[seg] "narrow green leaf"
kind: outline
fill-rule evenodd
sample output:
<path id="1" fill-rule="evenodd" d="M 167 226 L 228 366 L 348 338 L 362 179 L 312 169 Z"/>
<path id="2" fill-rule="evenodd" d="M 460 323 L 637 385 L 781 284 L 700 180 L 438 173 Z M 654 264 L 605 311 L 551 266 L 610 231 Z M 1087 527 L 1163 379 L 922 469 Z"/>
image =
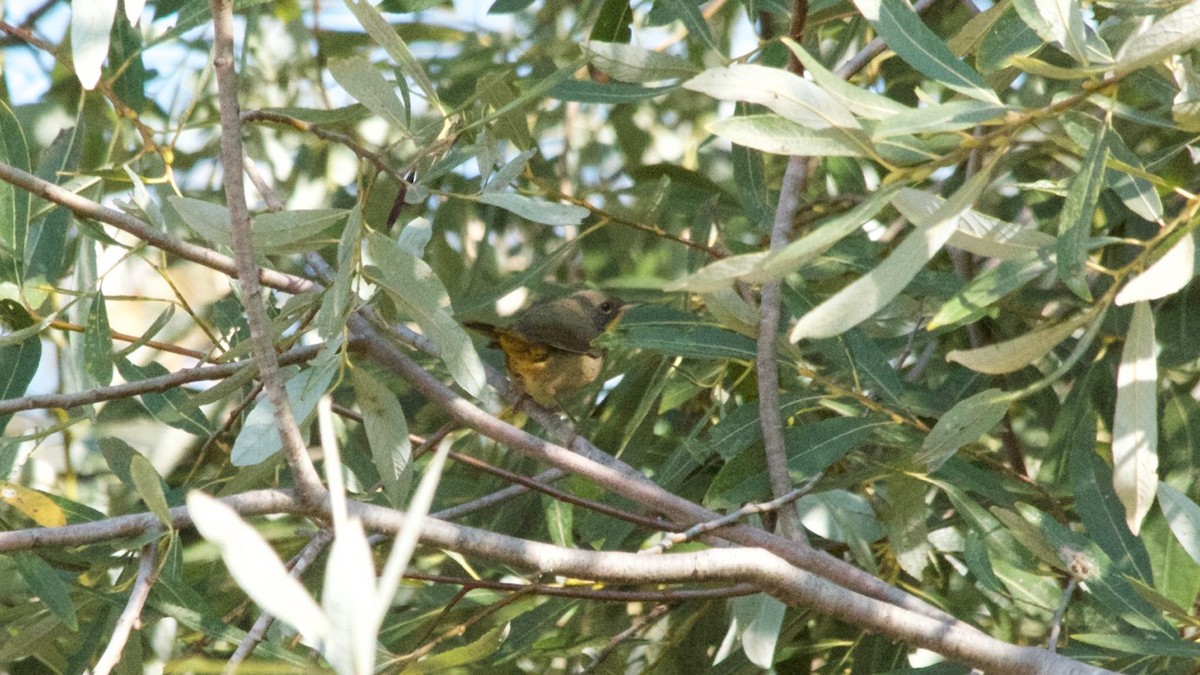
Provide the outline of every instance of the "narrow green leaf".
<path id="1" fill-rule="evenodd" d="M 878 16 L 872 16 L 872 4 L 857 0 L 855 4 L 859 6 L 887 44 L 901 58 L 918 71 L 950 88 L 982 101 L 999 104 L 1000 100 L 979 74 L 957 58 L 941 38 L 928 28 L 905 0 L 884 0 L 878 2 Z"/>
<path id="2" fill-rule="evenodd" d="M 412 450 L 406 416 L 396 397 L 384 384 L 361 368 L 353 368 L 351 376 L 374 464 L 383 483 L 384 494 L 393 506 L 402 507 L 412 483 Z"/>
<path id="3" fill-rule="evenodd" d="M 235 466 L 249 466 L 258 464 L 281 450 L 282 442 L 275 424 L 272 406 L 265 396 L 260 396 L 248 414 L 230 452 L 230 462 Z M 337 361 L 331 358 L 325 358 L 286 382 L 285 387 L 295 420 L 303 429 L 315 411 L 318 401 L 328 390 L 337 372 Z"/>
<path id="4" fill-rule="evenodd" d="M 805 71 L 821 89 L 858 117 L 867 119 L 882 120 L 897 114 L 907 112 L 910 108 L 894 100 L 849 83 L 829 70 L 815 57 L 810 54 L 792 39 L 785 36 L 782 41 L 800 60 L 805 65 Z"/>
<path id="5" fill-rule="evenodd" d="M 4 365 L 0 373 L 0 400 L 14 399 L 23 397 L 37 372 L 40 361 L 42 349 L 40 337 L 35 331 L 17 343 L 0 345 L 0 364 Z M 2 299 L 0 303 L 0 328 L 8 329 L 0 332 L 12 332 L 30 328 L 34 325 L 33 319 L 23 306 L 11 299 Z M 12 414 L 0 415 L 0 436 L 12 417 Z M 9 473 L 0 472 L 0 475 L 10 475 L 12 466 L 0 466 Z"/>
<path id="6" fill-rule="evenodd" d="M 118 4 L 117 0 L 71 0 L 71 37 L 72 65 L 84 89 L 92 90 L 100 80 L 102 65 L 109 50 L 110 35 Z"/>
<path id="7" fill-rule="evenodd" d="M 884 479 L 886 505 L 880 515 L 892 549 L 901 568 L 913 578 L 922 579 L 926 568 L 931 560 L 930 556 L 933 551 L 926 522 L 928 516 L 925 498 L 929 485 L 925 481 L 898 472 Z"/>
<path id="8" fill-rule="evenodd" d="M 924 465 L 928 472 L 932 473 L 942 466 L 959 448 L 975 441 L 994 427 L 1007 414 L 1009 403 L 998 389 L 989 389 L 958 402 L 942 416 L 923 441 L 921 450 L 915 456 L 916 461 Z"/>
<path id="9" fill-rule="evenodd" d="M 1152 583 L 1155 577 L 1145 541 L 1131 533 L 1125 524 L 1124 509 L 1113 488 L 1112 470 L 1103 458 L 1095 452 L 1096 438 L 1095 414 L 1089 404 L 1075 424 L 1076 428 L 1067 440 L 1069 457 L 1071 486 L 1075 501 L 1075 510 L 1086 528 L 1088 536 L 1119 566 L 1122 572 L 1148 584 Z"/>
<path id="10" fill-rule="evenodd" d="M 1103 123 L 1095 133 L 1081 165 L 1070 183 L 1060 217 L 1057 253 L 1059 278 L 1077 295 L 1086 302 L 1092 299 L 1086 282 L 1085 265 L 1089 250 L 1088 246 L 1097 202 L 1104 180 L 1104 169 L 1108 154 L 1106 138 L 1108 123 Z"/>
<path id="11" fill-rule="evenodd" d="M 1126 522 L 1131 532 L 1136 535 L 1154 500 L 1158 483 L 1157 369 L 1153 315 L 1148 302 L 1135 303 L 1117 374 L 1117 392 L 1112 431 L 1113 475 L 1114 488 L 1126 510 Z"/>
<path id="12" fill-rule="evenodd" d="M 325 571 L 321 606 L 330 623 L 330 630 L 322 651 L 336 673 L 373 673 L 375 668 L 376 641 L 380 625 L 375 621 L 377 600 L 376 575 L 370 546 L 358 517 L 352 517 L 340 524 L 330 550 L 328 563 Z"/>
<path id="13" fill-rule="evenodd" d="M 480 203 L 497 206 L 529 220 L 547 225 L 558 226 L 578 225 L 589 215 L 589 211 L 582 207 L 569 204 L 561 204 L 539 200 L 514 193 L 485 192 L 477 199 Z"/>
<path id="14" fill-rule="evenodd" d="M 547 97 L 560 100 L 587 103 L 614 104 L 638 102 L 658 97 L 678 89 L 678 85 L 668 85 L 660 87 L 647 87 L 635 84 L 619 82 L 601 83 L 589 80 L 578 80 L 568 79 L 555 84 L 546 93 Z"/>
<path id="15" fill-rule="evenodd" d="M 27 243 L 31 200 L 30 193 L 7 182 L 0 181 L 0 281 L 9 281 L 20 285 L 25 275 L 24 264 Z M 16 116 L 4 101 L 0 101 L 0 161 L 25 171 L 30 169 L 30 157 L 24 133 Z"/>
<path id="16" fill-rule="evenodd" d="M 700 10 L 699 3 L 694 0 L 657 0 L 656 8 L 660 5 L 667 12 L 686 27 L 690 35 L 698 38 L 712 51 L 720 53 L 720 47 L 716 42 L 704 16 Z"/>
<path id="17" fill-rule="evenodd" d="M 171 522 L 168 504 L 165 496 L 163 480 L 147 459 L 141 453 L 136 453 L 131 457 L 129 467 L 130 475 L 137 492 L 149 509 L 165 527 L 170 528 Z"/>
<path id="18" fill-rule="evenodd" d="M 1053 257 L 1043 251 L 1004 261 L 981 272 L 941 306 L 927 324 L 927 329 L 931 331 L 945 326 L 971 322 L 983 316 L 987 308 L 1053 268 Z"/>
<path id="19" fill-rule="evenodd" d="M 425 95 L 429 105 L 432 109 L 441 111 L 442 107 L 437 91 L 421 66 L 420 62 L 380 12 L 367 0 L 345 0 L 345 3 L 369 35 L 381 46 L 408 77 L 412 78 Z"/>
<path id="20" fill-rule="evenodd" d="M 958 100 L 905 111 L 888 117 L 877 124 L 872 133 L 872 139 L 879 140 L 896 135 L 953 132 L 1003 120 L 1013 109 L 1007 106 L 984 101 L 968 100 Z"/>
<path id="21" fill-rule="evenodd" d="M 15 552 L 8 555 L 32 593 L 60 620 L 72 631 L 78 632 L 79 624 L 75 606 L 69 595 L 70 587 L 59 575 L 55 569 L 41 557 L 29 552 Z"/>
<path id="22" fill-rule="evenodd" d="M 793 343 L 803 339 L 818 339 L 834 336 L 865 321 L 897 297 L 908 284 L 948 240 L 956 228 L 960 215 L 970 207 L 991 181 L 991 169 L 983 169 L 973 176 L 964 184 L 926 220 L 914 224 L 916 228 L 881 264 L 804 315 L 792 330 L 789 338 Z"/>
<path id="23" fill-rule="evenodd" d="M 432 341 L 457 384 L 473 396 L 478 395 L 487 384 L 482 363 L 467 333 L 450 315 L 448 294 L 435 273 L 425 262 L 409 254 L 388 237 L 372 231 L 368 236 L 368 247 L 379 274 L 378 280 L 394 303 L 410 315 L 420 326 L 425 336 Z"/>
<path id="24" fill-rule="evenodd" d="M 766 594 L 757 594 L 758 606 L 753 620 L 748 624 L 741 635 L 742 649 L 749 661 L 760 668 L 770 670 L 773 666 L 776 647 L 787 608 L 785 604 Z"/>
<path id="25" fill-rule="evenodd" d="M 84 365 L 90 377 L 100 386 L 107 386 L 112 382 L 113 362 L 113 346 L 110 327 L 106 309 L 106 300 L 102 293 L 97 293 L 92 299 L 88 315 L 88 321 L 84 328 L 83 349 Z"/>
<path id="26" fill-rule="evenodd" d="M 141 395 L 141 400 L 153 417 L 159 421 L 192 434 L 203 437 L 211 433 L 211 426 L 207 418 L 186 392 L 181 388 L 175 387 L 162 392 L 148 392 Z M 145 379 L 165 376 L 170 373 L 165 367 L 155 361 L 139 367 L 123 357 L 115 361 L 118 371 L 127 382 L 134 382 Z"/>
<path id="27" fill-rule="evenodd" d="M 762 105 L 791 121 L 810 129 L 817 130 L 833 128 L 849 130 L 860 130 L 861 126 L 853 114 L 817 85 L 785 70 L 750 64 L 734 64 L 706 70 L 685 83 L 684 88 L 706 94 L 718 100 L 729 101 L 741 101 Z"/>
<path id="28" fill-rule="evenodd" d="M 1186 495 L 1165 483 L 1159 483 L 1157 490 L 1158 503 L 1169 526 L 1177 541 L 1194 561 L 1200 564 L 1200 507 Z"/>
<path id="29" fill-rule="evenodd" d="M 60 278 L 65 272 L 67 252 L 66 240 L 73 214 L 66 207 L 55 205 L 42 217 L 32 222 L 28 231 L 25 256 L 25 277 L 33 279 L 40 278 L 52 282 Z M 61 186 L 69 182 L 69 175 L 78 169 L 81 146 L 80 127 L 76 126 L 60 131 L 54 140 L 44 152 L 35 172 L 39 178 Z M 11 185 L 0 185 L 0 195 Z M 0 204 L 5 197 L 0 196 Z"/>
<path id="30" fill-rule="evenodd" d="M 544 515 L 551 541 L 557 546 L 565 548 L 575 548 L 575 539 L 573 529 L 573 517 L 574 511 L 572 505 L 550 496 L 543 496 L 542 500 Z"/>
<path id="31" fill-rule="evenodd" d="M 329 60 L 328 68 L 333 77 L 346 92 L 377 115 L 387 121 L 392 128 L 403 131 L 408 129 L 408 117 L 404 106 L 395 92 L 395 85 L 388 82 L 372 63 L 359 55 L 346 58 L 334 58 Z"/>
<path id="32" fill-rule="evenodd" d="M 360 202 L 349 212 L 345 226 L 339 239 L 336 270 L 333 283 L 327 290 L 317 317 L 318 332 L 324 340 L 344 330 L 346 320 L 357 296 L 353 287 L 353 281 L 359 269 L 359 260 L 363 228 L 362 207 Z"/>
<path id="33" fill-rule="evenodd" d="M 631 25 L 634 17 L 634 13 L 629 0 L 604 0 L 589 36 L 590 40 L 602 41 L 616 43 L 627 43 L 631 41 L 632 35 Z"/>
<path id="34" fill-rule="evenodd" d="M 614 79 L 622 82 L 645 83 L 671 79 L 690 77 L 699 72 L 699 68 L 689 61 L 680 57 L 628 44 L 593 40 L 583 45 L 584 53 L 589 54 L 593 65 Z"/>

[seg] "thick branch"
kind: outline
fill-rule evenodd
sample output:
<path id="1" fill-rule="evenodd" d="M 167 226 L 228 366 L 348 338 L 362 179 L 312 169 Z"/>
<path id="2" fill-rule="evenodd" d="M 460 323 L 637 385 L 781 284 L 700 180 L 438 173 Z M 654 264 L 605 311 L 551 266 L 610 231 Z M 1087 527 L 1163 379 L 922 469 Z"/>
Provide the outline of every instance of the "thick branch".
<path id="1" fill-rule="evenodd" d="M 423 522 L 422 541 L 428 545 L 484 557 L 541 573 L 613 583 L 689 583 L 706 582 L 749 583 L 790 604 L 807 607 L 871 631 L 926 648 L 995 673 L 1077 675 L 1107 672 L 1036 648 L 1011 645 L 984 634 L 956 620 L 940 620 L 848 591 L 794 566 L 767 551 L 742 548 L 720 549 L 657 556 L 563 548 L 427 518 Z M 155 515 L 144 513 L 77 525 L 0 533 L 0 552 L 27 549 L 30 545 L 65 547 L 136 535 L 161 526 Z M 278 513 L 328 517 L 328 502 L 314 509 L 283 490 L 259 490 L 221 499 L 244 516 Z M 404 512 L 352 501 L 347 508 L 371 530 L 394 535 L 409 522 Z M 192 525 L 185 506 L 169 510 L 173 528 Z"/>

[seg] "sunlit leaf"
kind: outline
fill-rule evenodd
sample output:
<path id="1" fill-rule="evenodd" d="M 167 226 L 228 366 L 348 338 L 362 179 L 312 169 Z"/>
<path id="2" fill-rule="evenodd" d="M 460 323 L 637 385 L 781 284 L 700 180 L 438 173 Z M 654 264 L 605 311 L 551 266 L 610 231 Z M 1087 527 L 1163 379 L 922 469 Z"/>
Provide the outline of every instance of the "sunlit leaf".
<path id="1" fill-rule="evenodd" d="M 201 535 L 218 547 L 231 575 L 241 588 L 264 610 L 293 626 L 310 642 L 319 646 L 327 639 L 331 629 L 329 620 L 301 583 L 289 574 L 277 555 L 258 533 L 228 506 L 194 489 L 186 496 L 189 514 Z"/>
<path id="2" fill-rule="evenodd" d="M 100 79 L 102 65 L 109 50 L 110 35 L 118 4 L 117 0 L 73 0 L 71 4 L 71 40 L 72 62 L 76 74 L 84 88 L 90 90 L 94 88 Z"/>
<path id="3" fill-rule="evenodd" d="M 1196 249 L 1193 234 L 1189 231 L 1162 256 L 1149 267 L 1126 283 L 1117 294 L 1114 301 L 1118 305 L 1125 305 L 1143 301 L 1153 300 L 1170 295 L 1182 289 L 1195 276 L 1194 264 Z"/>
<path id="4" fill-rule="evenodd" d="M 1157 365 L 1153 315 L 1147 301 L 1135 303 L 1117 374 L 1117 391 L 1112 431 L 1112 449 L 1114 464 L 1114 487 L 1126 509 L 1126 523 L 1135 536 L 1154 500 L 1158 483 Z"/>

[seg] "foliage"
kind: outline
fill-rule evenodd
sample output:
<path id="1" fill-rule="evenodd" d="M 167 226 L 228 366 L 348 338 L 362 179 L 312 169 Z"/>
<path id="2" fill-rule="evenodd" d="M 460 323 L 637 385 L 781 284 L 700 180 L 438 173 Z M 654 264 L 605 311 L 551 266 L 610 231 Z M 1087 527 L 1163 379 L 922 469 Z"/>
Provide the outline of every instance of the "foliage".
<path id="1" fill-rule="evenodd" d="M 243 285 L 233 282 L 238 213 L 225 194 L 210 8 L 203 0 L 46 1 L 27 14 L 10 2 L 4 17 L 5 90 L 0 101 L 0 374 L 1 556 L 0 667 L 79 673 L 115 646 L 123 670 L 161 661 L 176 672 L 220 669 L 252 630 L 258 606 L 281 617 L 251 656 L 263 667 L 527 672 L 576 670 L 858 672 L 968 672 L 911 660 L 918 645 L 962 659 L 948 643 L 905 641 L 865 619 L 804 601 L 753 576 L 625 577 L 622 572 L 567 573 L 599 560 L 668 560 L 737 531 L 698 534 L 665 554 L 664 534 L 705 521 L 699 506 L 722 512 L 780 497 L 779 480 L 805 487 L 749 523 L 770 528 L 796 515 L 835 570 L 852 565 L 1004 643 L 1045 646 L 1095 666 L 1131 672 L 1183 672 L 1200 656 L 1191 635 L 1200 585 L 1200 352 L 1194 230 L 1200 4 L 1004 0 L 978 12 L 972 3 L 889 0 L 580 2 L 500 0 L 471 18 L 443 0 L 236 2 L 237 70 L 255 257 L 266 270 L 268 317 L 294 417 L 333 496 L 327 505 L 303 501 L 303 481 L 263 390 Z M 528 300 L 582 286 L 604 287 L 640 303 L 596 343 L 608 350 L 604 376 L 557 417 L 515 398 L 496 376 L 503 359 L 461 328 L 463 320 L 497 320 Z M 507 486 L 546 467 L 540 497 Z M 79 534 L 77 539 L 21 540 L 34 527 Z M 773 302 L 783 309 L 777 335 L 758 337 Z M 761 356 L 778 367 L 778 387 L 759 387 Z M 120 613 L 140 610 L 141 627 L 122 642 Z M 300 583 L 289 581 L 276 557 L 295 557 Z M 800 34 L 787 35 L 795 6 L 808 11 Z M 656 548 L 637 559 L 588 555 Z M 787 449 L 771 475 L 774 437 Z M 511 424 L 551 441 L 530 444 Z M 621 463 L 588 455 L 592 443 Z"/>

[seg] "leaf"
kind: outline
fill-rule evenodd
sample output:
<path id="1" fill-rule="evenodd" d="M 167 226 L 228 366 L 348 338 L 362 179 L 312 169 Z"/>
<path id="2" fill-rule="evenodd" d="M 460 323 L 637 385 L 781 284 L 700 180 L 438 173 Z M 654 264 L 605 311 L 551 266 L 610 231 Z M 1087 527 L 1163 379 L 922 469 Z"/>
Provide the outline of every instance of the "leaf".
<path id="1" fill-rule="evenodd" d="M 336 673 L 370 673 L 374 671 L 376 638 L 379 627 L 375 620 L 376 575 L 370 546 L 358 517 L 350 517 L 337 528 L 336 536 L 331 546 L 324 578 L 322 597 L 322 608 L 331 625 L 323 652 Z"/>
<path id="2" fill-rule="evenodd" d="M 79 631 L 79 625 L 75 606 L 69 595 L 70 587 L 52 566 L 41 557 L 28 552 L 14 552 L 5 555 L 10 558 L 32 593 L 60 620 L 72 631 Z"/>
<path id="3" fill-rule="evenodd" d="M 588 80 L 578 80 L 568 79 L 557 83 L 546 92 L 547 97 L 564 101 L 610 104 L 631 103 L 655 98 L 679 88 L 675 84 L 659 87 L 647 87 L 635 84 L 619 82 L 601 83 Z"/>
<path id="4" fill-rule="evenodd" d="M 62 508 L 46 494 L 8 481 L 0 481 L 0 500 L 14 508 L 43 527 L 61 527 L 67 523 L 66 516 Z"/>
<path id="5" fill-rule="evenodd" d="M 1155 22 L 1146 29 L 1130 37 L 1122 46 L 1115 58 L 1115 70 L 1120 74 L 1155 64 L 1170 55 L 1185 52 L 1200 41 L 1200 1 L 1194 0 Z"/>
<path id="6" fill-rule="evenodd" d="M 1177 541 L 1193 560 L 1200 564 L 1200 507 L 1184 494 L 1167 484 L 1159 482 L 1157 490 L 1157 497 L 1159 505 L 1168 524 Z"/>
<path id="7" fill-rule="evenodd" d="M 185 390 L 179 387 L 174 387 L 162 392 L 148 392 L 141 394 L 141 400 L 153 417 L 159 421 L 197 436 L 205 437 L 211 432 L 211 426 L 207 418 Z M 169 371 L 157 361 L 139 367 L 125 358 L 120 358 L 115 361 L 118 371 L 127 382 L 132 382 L 169 375 Z"/>
<path id="8" fill-rule="evenodd" d="M 574 510 L 572 505 L 564 502 L 555 497 L 544 495 L 542 501 L 544 517 L 551 541 L 557 546 L 565 548 L 575 548 L 575 536 L 573 530 L 573 518 Z"/>
<path id="9" fill-rule="evenodd" d="M 582 45 L 584 53 L 590 55 L 592 64 L 615 80 L 626 82 L 643 83 L 694 76 L 700 70 L 689 61 L 680 57 L 622 43 L 598 41 L 594 40 Z"/>
<path id="10" fill-rule="evenodd" d="M 194 489 L 187 494 L 188 512 L 197 529 L 203 537 L 217 546 L 232 577 L 245 592 L 265 611 L 295 627 L 311 644 L 320 645 L 328 638 L 331 628 L 329 620 L 301 583 L 289 574 L 275 552 L 251 526 L 244 521 L 227 505 Z"/>
<path id="11" fill-rule="evenodd" d="M 138 493 L 142 498 L 151 512 L 155 515 L 164 526 L 171 529 L 171 521 L 168 504 L 164 492 L 164 484 L 161 477 L 146 458 L 139 453 L 135 453 L 130 460 L 129 468 L 131 477 Z"/>
<path id="12" fill-rule="evenodd" d="M 880 515 L 892 549 L 901 568 L 913 578 L 922 579 L 933 549 L 929 539 L 925 498 L 929 486 L 926 482 L 905 474 L 898 473 L 885 478 L 886 498 L 886 507 Z"/>
<path id="13" fill-rule="evenodd" d="M 273 407 L 265 395 L 260 395 L 247 416 L 230 452 L 230 462 L 235 466 L 248 466 L 258 464 L 280 451 L 283 445 L 274 420 Z M 337 361 L 331 358 L 325 358 L 287 381 L 285 387 L 296 423 L 303 428 L 314 413 L 318 401 L 328 390 L 337 372 Z"/>
<path id="14" fill-rule="evenodd" d="M 1053 268 L 1053 257 L 1043 252 L 1037 252 L 1002 262 L 979 273 L 960 290 L 943 304 L 929 321 L 926 328 L 931 331 L 950 325 L 971 322 L 981 317 L 986 309 L 1027 283 Z"/>
<path id="15" fill-rule="evenodd" d="M 737 116 L 719 120 L 706 125 L 709 131 L 736 144 L 774 154 L 821 157 L 842 156 L 872 156 L 865 150 L 861 138 L 856 143 L 841 129 L 809 129 L 776 114 Z"/>
<path id="16" fill-rule="evenodd" d="M 877 124 L 872 132 L 871 137 L 876 140 L 903 134 L 939 133 L 968 129 L 991 122 L 1000 121 L 1014 109 L 1007 106 L 982 101 L 958 100 L 905 111 L 888 117 Z"/>
<path id="17" fill-rule="evenodd" d="M 969 208 L 960 215 L 958 227 L 946 244 L 979 255 L 1007 260 L 1027 256 L 1055 244 L 1055 238 L 1031 228 L 1000 220 Z M 930 216 L 946 201 L 939 196 L 909 188 L 904 188 L 898 192 L 892 200 L 892 205 L 913 223 Z"/>
<path id="18" fill-rule="evenodd" d="M 52 280 L 60 278 L 65 271 L 67 250 L 66 241 L 72 218 L 72 212 L 64 206 L 55 205 L 44 216 L 33 221 L 27 234 L 25 261 L 25 277 Z M 82 142 L 80 130 L 77 126 L 61 130 L 51 144 L 44 152 L 35 172 L 38 177 L 61 186 L 69 182 L 69 175 L 78 168 Z M 4 183 L 0 185 L 0 195 L 11 185 Z M 6 197 L 0 196 L 1 204 Z"/>
<path id="19" fill-rule="evenodd" d="M 976 441 L 1004 418 L 1008 411 L 1009 401 L 999 389 L 989 389 L 958 402 L 942 416 L 923 441 L 921 450 L 916 453 L 915 459 L 931 473 L 937 470 L 962 446 Z"/>
<path id="20" fill-rule="evenodd" d="M 683 278 L 667 284 L 663 290 L 670 291 L 688 290 L 692 292 L 701 293 L 711 292 L 728 287 L 732 281 L 746 276 L 758 270 L 769 254 L 765 252 L 755 252 L 720 259 Z"/>
<path id="21" fill-rule="evenodd" d="M 760 668 L 769 670 L 773 666 L 775 652 L 787 606 L 778 600 L 764 593 L 756 596 L 757 611 L 753 619 L 746 627 L 741 636 L 742 648 L 748 660 Z"/>
<path id="22" fill-rule="evenodd" d="M 1059 45 L 1080 64 L 1088 64 L 1087 37 L 1080 4 L 1072 0 L 1013 0 L 1013 5 L 1020 17 L 1044 40 Z"/>
<path id="23" fill-rule="evenodd" d="M 87 322 L 84 328 L 83 344 L 82 348 L 84 364 L 89 376 L 100 386 L 107 386 L 111 383 L 113 370 L 112 339 L 106 308 L 106 300 L 102 293 L 97 293 L 92 299 Z"/>
<path id="24" fill-rule="evenodd" d="M 568 226 L 580 224 L 591 213 L 585 208 L 570 204 L 559 204 L 535 199 L 514 193 L 485 192 L 479 196 L 478 202 L 502 208 L 526 219 L 543 224 L 555 226 Z"/>
<path id="25" fill-rule="evenodd" d="M 1065 321 L 1043 328 L 1004 342 L 968 350 L 952 350 L 945 357 L 947 362 L 956 362 L 974 371 L 990 374 L 1003 374 L 1017 371 L 1044 356 L 1052 349 L 1093 318 L 1092 312 L 1085 312 Z"/>
<path id="26" fill-rule="evenodd" d="M 6 181 L 0 181 L 0 281 L 10 281 L 19 285 L 24 277 L 24 259 L 26 254 L 31 200 L 30 193 Z M 0 161 L 22 170 L 28 171 L 30 162 L 29 153 L 24 133 L 18 120 L 11 109 L 4 101 L 0 101 Z"/>
<path id="27" fill-rule="evenodd" d="M 924 24 L 922 20 L 904 0 L 883 0 L 876 5 L 873 1 L 855 0 L 856 4 L 887 44 L 897 55 L 922 74 L 950 88 L 982 101 L 999 104 L 999 98 L 978 73 L 959 60 L 942 40 Z"/>
<path id="28" fill-rule="evenodd" d="M 770 254 L 757 270 L 745 275 L 744 280 L 755 284 L 783 278 L 814 260 L 835 244 L 856 231 L 879 214 L 882 209 L 888 205 L 900 184 L 893 184 L 874 191 L 868 198 L 845 213 L 823 220 L 808 234 L 778 251 Z"/>
<path id="29" fill-rule="evenodd" d="M 274 212 L 254 217 L 251 222 L 252 241 L 257 253 L 286 252 L 293 246 L 334 226 L 348 215 L 348 211 L 341 209 L 317 209 Z M 173 211 L 187 226 L 209 242 L 223 246 L 232 247 L 232 228 L 227 208 L 221 205 L 196 199 L 170 196 L 167 200 L 169 206 L 168 215 Z"/>
<path id="30" fill-rule="evenodd" d="M 33 318 L 25 308 L 15 301 L 7 298 L 0 300 L 0 326 L 14 332 L 29 329 L 31 333 L 19 341 L 9 344 L 0 344 L 0 400 L 18 399 L 25 395 L 39 368 L 42 351 L 41 339 L 34 327 Z M 13 414 L 0 415 L 0 437 L 11 418 Z M 0 475 L 10 475 L 12 466 L 0 466 Z"/>
<path id="31" fill-rule="evenodd" d="M 100 80 L 102 65 L 109 50 L 110 35 L 118 4 L 117 0 L 71 0 L 71 39 L 72 65 L 84 89 L 92 90 Z"/>
<path id="32" fill-rule="evenodd" d="M 706 94 L 718 100 L 729 101 L 741 101 L 762 105 L 789 120 L 804 127 L 815 130 L 830 129 L 861 130 L 861 126 L 853 114 L 817 85 L 785 70 L 750 64 L 733 64 L 728 66 L 706 70 L 684 84 L 684 88 Z M 860 133 L 857 138 L 865 140 Z"/>
<path id="33" fill-rule="evenodd" d="M 379 282 L 395 304 L 415 320 L 427 338 L 431 340 L 456 383 L 473 396 L 479 395 L 487 385 L 483 365 L 468 334 L 448 313 L 449 297 L 439 278 L 425 262 L 409 254 L 388 237 L 372 231 L 368 236 L 368 249 L 380 273 Z"/>
<path id="34" fill-rule="evenodd" d="M 689 34 L 700 39 L 710 50 L 720 53 L 721 49 L 715 40 L 705 18 L 699 8 L 699 4 L 693 0 L 657 0 L 655 7 L 667 12 L 675 19 L 681 22 L 687 29 Z"/>
<path id="35" fill-rule="evenodd" d="M 345 0 L 346 5 L 373 40 L 387 52 L 397 66 L 409 77 L 413 79 L 425 95 L 430 108 L 441 111 L 442 106 L 438 93 L 421 66 L 420 62 L 380 12 L 368 0 Z"/>
<path id="36" fill-rule="evenodd" d="M 629 43 L 632 38 L 631 26 L 634 15 L 629 0 L 605 0 L 596 18 L 589 36 L 590 40 L 604 41 L 615 43 Z"/>
<path id="37" fill-rule="evenodd" d="M 361 368 L 353 368 L 350 373 L 374 464 L 383 483 L 384 493 L 393 507 L 401 507 L 412 482 L 412 450 L 406 416 L 396 397 L 384 384 Z"/>
<path id="38" fill-rule="evenodd" d="M 1087 285 L 1084 268 L 1089 252 L 1088 245 L 1097 203 L 1104 180 L 1104 166 L 1107 160 L 1106 133 L 1108 126 L 1105 122 L 1094 134 L 1090 145 L 1080 167 L 1070 182 L 1060 217 L 1057 249 L 1058 271 L 1059 278 L 1078 296 L 1085 301 L 1091 301 L 1091 295 Z"/>
<path id="39" fill-rule="evenodd" d="M 1112 432 L 1113 474 L 1114 488 L 1126 510 L 1126 522 L 1131 532 L 1136 535 L 1154 500 L 1158 483 L 1157 428 L 1157 373 L 1153 314 L 1147 301 L 1135 303 L 1117 374 L 1117 390 Z"/>
<path id="40" fill-rule="evenodd" d="M 865 321 L 897 297 L 914 277 L 943 246 L 957 227 L 959 216 L 970 207 L 990 182 L 990 170 L 980 170 L 965 183 L 927 219 L 913 224 L 918 227 L 882 263 L 801 317 L 788 338 L 794 343 L 802 339 L 818 339 L 834 336 Z"/>
<path id="41" fill-rule="evenodd" d="M 1166 297 L 1184 288 L 1195 274 L 1194 265 L 1196 250 L 1193 234 L 1189 231 L 1162 256 L 1149 267 L 1126 283 L 1117 294 L 1114 301 L 1119 306 Z"/>
<path id="42" fill-rule="evenodd" d="M 806 72 L 822 90 L 837 101 L 856 116 L 861 118 L 881 120 L 911 109 L 895 100 L 878 94 L 868 89 L 852 85 L 826 68 L 818 59 L 810 54 L 788 36 L 780 39 L 803 64 Z"/>
<path id="43" fill-rule="evenodd" d="M 333 77 L 346 92 L 377 115 L 387 121 L 392 128 L 404 131 L 408 126 L 408 117 L 404 106 L 395 92 L 395 85 L 387 81 L 379 71 L 365 58 L 358 56 L 329 59 L 328 68 Z"/>

